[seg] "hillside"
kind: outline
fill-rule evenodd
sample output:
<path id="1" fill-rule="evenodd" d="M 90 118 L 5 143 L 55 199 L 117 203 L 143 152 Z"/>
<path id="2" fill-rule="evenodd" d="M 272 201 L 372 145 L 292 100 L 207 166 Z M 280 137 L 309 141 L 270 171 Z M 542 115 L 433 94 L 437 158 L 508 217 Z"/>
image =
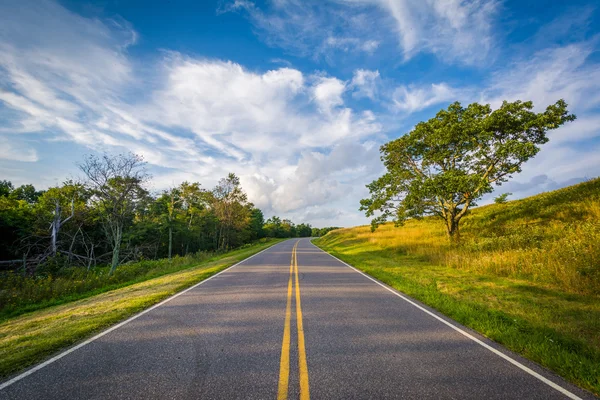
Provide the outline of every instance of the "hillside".
<path id="1" fill-rule="evenodd" d="M 574 186 L 520 200 L 480 207 L 472 210 L 465 218 L 461 227 L 462 244 L 453 248 L 446 238 L 442 222 L 432 218 L 408 221 L 402 228 L 387 224 L 372 233 L 369 226 L 336 230 L 315 241 L 317 245 L 369 274 L 433 307 L 480 332 L 598 394 L 600 388 L 600 179 L 595 179 Z"/>

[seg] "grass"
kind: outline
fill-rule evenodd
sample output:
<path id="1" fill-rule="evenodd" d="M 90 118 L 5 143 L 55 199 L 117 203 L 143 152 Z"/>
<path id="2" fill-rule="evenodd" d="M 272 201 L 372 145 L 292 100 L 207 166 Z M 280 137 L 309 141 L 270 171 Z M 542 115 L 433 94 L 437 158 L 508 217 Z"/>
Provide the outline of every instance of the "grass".
<path id="1" fill-rule="evenodd" d="M 452 248 L 445 237 L 442 223 L 432 218 L 410 221 L 405 226 L 397 228 L 388 223 L 372 234 L 369 226 L 337 230 L 315 241 L 317 245 L 368 274 L 440 311 L 446 315 L 565 377 L 570 381 L 599 395 L 600 389 L 600 180 L 596 179 L 564 189 L 505 204 L 485 206 L 473 210 L 462 223 L 462 245 Z"/>
<path id="2" fill-rule="evenodd" d="M 222 253 L 208 252 L 200 252 L 184 256 L 174 256 L 170 262 L 164 259 L 140 261 L 121 265 L 112 276 L 108 274 L 110 266 L 99 266 L 88 271 L 82 267 L 60 268 L 55 271 L 42 271 L 42 274 L 33 277 L 11 272 L 5 272 L 0 275 L 0 322 L 33 311 L 81 299 L 182 270 L 209 261 L 218 259 L 222 257 Z M 248 244 L 241 249 L 254 245 Z M 264 242 L 268 239 L 260 239 Z"/>
<path id="3" fill-rule="evenodd" d="M 281 240 L 273 239 L 221 255 L 190 268 L 75 301 L 47 308 L 6 320 L 0 324 L 0 377 L 4 378 L 47 358 L 54 353 L 120 321 L 186 288 L 207 278 Z"/>

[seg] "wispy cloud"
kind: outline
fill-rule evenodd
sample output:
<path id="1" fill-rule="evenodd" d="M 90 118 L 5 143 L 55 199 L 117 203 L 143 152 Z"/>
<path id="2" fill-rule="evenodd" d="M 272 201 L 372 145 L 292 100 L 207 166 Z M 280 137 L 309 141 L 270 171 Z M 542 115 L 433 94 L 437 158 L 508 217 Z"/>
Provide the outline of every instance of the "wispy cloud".
<path id="1" fill-rule="evenodd" d="M 36 150 L 32 148 L 30 148 L 25 144 L 19 142 L 21 141 L 11 141 L 4 137 L 0 137 L 0 159 L 15 161 L 28 162 L 34 162 L 38 161 L 38 156 Z"/>
<path id="2" fill-rule="evenodd" d="M 0 93 L 0 110 L 11 117 L 10 126 L 3 125 L 0 158 L 34 162 L 43 157 L 14 135 L 17 131 L 22 135 L 33 134 L 41 141 L 63 140 L 78 144 L 82 152 L 93 150 L 133 151 L 142 155 L 156 170 L 155 185 L 168 186 L 183 179 L 198 180 L 210 185 L 231 170 L 239 174 L 252 199 L 268 213 L 293 212 L 299 208 L 323 203 L 339 196 L 343 185 L 332 174 L 344 168 L 335 149 L 350 139 L 354 144 L 355 158 L 345 160 L 349 176 L 360 171 L 353 171 L 355 160 L 373 156 L 361 143 L 382 131 L 373 113 L 363 110 L 357 112 L 345 104 L 347 82 L 322 75 L 307 75 L 296 69 L 285 67 L 258 72 L 229 61 L 195 58 L 168 51 L 154 61 L 151 86 L 141 84 L 142 71 L 131 59 L 126 50 L 137 40 L 137 34 L 123 21 L 87 19 L 72 13 L 53 2 L 41 2 L 38 7 L 18 7 L 13 3 L 0 5 L 0 15 L 18 15 L 14 22 L 3 26 L 0 38 L 0 78 L 4 88 Z M 318 173 L 311 166 L 316 159 L 322 170 Z M 42 34 L 40 26 L 49 26 L 51 30 Z M 39 30 L 32 36 L 25 30 L 34 28 Z M 137 94 L 133 102 L 128 95 L 131 91 Z"/>
<path id="3" fill-rule="evenodd" d="M 353 96 L 358 98 L 365 97 L 375 100 L 378 95 L 379 90 L 380 76 L 379 71 L 374 71 L 362 69 L 358 69 L 354 71 L 353 77 L 350 83 L 350 87 L 354 89 Z"/>
<path id="4" fill-rule="evenodd" d="M 538 112 L 559 99 L 565 99 L 569 105 L 569 110 L 577 115 L 577 120 L 549 133 L 550 141 L 542 147 L 542 151 L 532 160 L 525 164 L 522 173 L 515 177 L 515 194 L 520 196 L 536 194 L 541 188 L 522 187 L 517 184 L 527 182 L 535 177 L 545 175 L 549 184 L 545 190 L 550 190 L 600 175 L 600 87 L 600 65 L 594 57 L 598 49 L 599 42 L 597 38 L 585 41 L 546 48 L 514 62 L 494 74 L 488 87 L 481 90 L 479 101 L 489 103 L 494 107 L 499 106 L 503 100 L 532 100 Z"/>
<path id="5" fill-rule="evenodd" d="M 267 43 L 302 55 L 327 56 L 327 52 L 336 49 L 345 52 L 359 52 L 374 53 L 383 42 L 395 36 L 400 58 L 407 60 L 421 52 L 435 54 L 445 61 L 472 64 L 480 63 L 487 57 L 494 44 L 492 21 L 497 12 L 498 4 L 497 0 L 454 0 L 441 2 L 433 0 L 420 1 L 406 0 L 355 0 L 321 1 L 280 0 L 261 8 L 251 1 L 236 1 L 224 4 L 222 11 L 244 11 Z"/>
<path id="6" fill-rule="evenodd" d="M 494 74 L 491 85 L 482 93 L 484 100 L 490 101 L 494 104 L 500 104 L 502 99 L 528 99 L 540 106 L 560 98 L 566 99 L 571 106 L 582 111 L 597 107 L 600 103 L 600 64 L 591 60 L 593 54 L 597 51 L 600 38 L 595 38 L 588 41 L 546 48 L 515 62 Z"/>
<path id="7" fill-rule="evenodd" d="M 435 84 L 420 86 L 401 86 L 395 89 L 393 96 L 393 108 L 399 111 L 409 113 L 419 111 L 437 104 L 448 102 L 457 98 L 457 91 L 444 83 Z"/>
<path id="8" fill-rule="evenodd" d="M 84 18 L 51 1 L 0 1 L 0 150 L 0 159 L 24 162 L 41 169 L 48 158 L 44 144 L 63 145 L 82 153 L 94 150 L 133 151 L 144 155 L 154 168 L 156 188 L 166 187 L 183 180 L 198 180 L 209 187 L 229 171 L 238 173 L 251 199 L 269 215 L 275 213 L 333 223 L 343 217 L 347 224 L 364 222 L 356 211 L 358 200 L 367 195 L 364 185 L 382 172 L 378 149 L 381 143 L 409 130 L 418 118 L 457 99 L 464 104 L 474 101 L 491 102 L 495 107 L 504 99 L 533 100 L 539 109 L 564 97 L 579 120 L 551 133 L 551 140 L 515 181 L 515 196 L 531 193 L 527 182 L 535 183 L 538 190 L 600 174 L 599 144 L 600 132 L 600 66 L 597 61 L 598 39 L 589 37 L 556 45 L 537 42 L 538 51 L 520 54 L 505 65 L 496 65 L 482 83 L 438 78 L 427 84 L 422 75 L 412 77 L 402 64 L 401 78 L 390 76 L 390 69 L 371 70 L 349 62 L 339 76 L 325 71 L 303 71 L 282 59 L 272 59 L 268 66 L 248 68 L 236 62 L 192 56 L 168 51 L 147 55 L 143 66 L 129 52 L 139 39 L 134 27 L 120 19 Z M 493 18 L 499 7 L 495 1 L 338 0 L 329 2 L 278 0 L 261 9 L 249 1 L 225 2 L 222 10 L 246 12 L 259 35 L 272 45 L 309 57 L 326 58 L 332 55 L 370 57 L 395 48 L 397 59 L 407 59 L 425 51 L 446 62 L 466 64 L 482 62 L 494 48 Z"/>
<path id="9" fill-rule="evenodd" d="M 219 8 L 219 12 L 242 12 L 246 14 L 254 26 L 258 35 L 270 46 L 281 48 L 288 52 L 316 59 L 325 59 L 333 63 L 333 54 L 348 53 L 374 54 L 381 44 L 380 38 L 363 35 L 369 28 L 371 16 L 365 13 L 355 12 L 356 7 L 349 7 L 340 8 L 343 4 L 332 2 L 324 2 L 297 0 L 283 0 L 272 2 L 263 9 L 251 1 L 243 1 L 237 0 L 232 2 L 226 2 Z"/>
<path id="10" fill-rule="evenodd" d="M 401 0 L 345 0 L 351 2 L 365 2 L 375 4 L 382 9 L 390 13 L 396 22 L 396 29 L 404 57 L 408 59 L 420 52 L 430 52 L 447 61 L 471 64 L 485 60 L 493 44 L 492 20 L 497 11 L 498 3 L 493 0 L 455 0 L 445 1 L 427 0 L 423 1 Z"/>

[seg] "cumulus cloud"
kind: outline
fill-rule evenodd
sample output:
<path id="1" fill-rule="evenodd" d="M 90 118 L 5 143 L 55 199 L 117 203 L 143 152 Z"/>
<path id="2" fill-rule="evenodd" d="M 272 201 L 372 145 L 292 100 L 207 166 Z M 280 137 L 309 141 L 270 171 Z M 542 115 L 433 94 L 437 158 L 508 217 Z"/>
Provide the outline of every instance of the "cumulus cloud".
<path id="1" fill-rule="evenodd" d="M 344 82 L 336 78 L 332 78 L 320 77 L 313 89 L 313 96 L 319 107 L 323 112 L 330 113 L 332 109 L 343 104 L 342 95 L 346 88 L 346 86 Z"/>
<path id="2" fill-rule="evenodd" d="M 336 149 L 348 140 L 356 144 L 357 158 L 374 156 L 360 145 L 382 130 L 374 114 L 367 110 L 355 111 L 344 102 L 348 82 L 332 77 L 305 74 L 294 68 L 282 67 L 264 71 L 250 71 L 235 62 L 189 57 L 175 52 L 165 52 L 152 63 L 152 85 L 141 84 L 141 73 L 149 74 L 133 62 L 126 50 L 138 39 L 135 31 L 124 21 L 87 19 L 69 11 L 54 2 L 42 1 L 38 6 L 20 7 L 17 2 L 3 2 L 0 6 L 0 16 L 12 15 L 10 20 L 0 17 L 3 28 L 0 32 L 0 113 L 9 120 L 0 130 L 2 150 L 0 158 L 34 162 L 45 155 L 15 140 L 5 139 L 16 135 L 36 135 L 38 141 L 67 141 L 76 144 L 82 153 L 93 150 L 130 151 L 143 155 L 153 168 L 155 190 L 170 186 L 185 180 L 198 180 L 209 188 L 228 172 L 237 172 L 252 201 L 269 213 L 302 213 L 301 208 L 336 201 L 349 192 L 335 172 L 343 170 Z M 47 33 L 40 32 L 42 26 L 51 27 Z M 137 93 L 133 101 L 127 95 Z"/>

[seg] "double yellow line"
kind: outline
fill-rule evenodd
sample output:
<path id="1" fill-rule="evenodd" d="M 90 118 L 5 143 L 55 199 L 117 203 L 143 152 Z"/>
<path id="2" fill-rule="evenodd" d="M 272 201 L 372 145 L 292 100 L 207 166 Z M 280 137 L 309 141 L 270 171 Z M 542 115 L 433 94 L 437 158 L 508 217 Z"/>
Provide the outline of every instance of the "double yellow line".
<path id="1" fill-rule="evenodd" d="M 298 273 L 297 248 L 299 241 L 297 241 L 293 247 L 288 284 L 286 312 L 280 362 L 280 371 L 278 389 L 278 400 L 286 400 L 288 396 L 289 377 L 290 369 L 290 333 L 291 305 L 293 289 L 293 279 L 295 276 L 295 293 L 296 311 L 298 338 L 298 359 L 299 371 L 300 393 L 300 400 L 306 400 L 310 399 L 308 373 L 303 326 Z"/>

